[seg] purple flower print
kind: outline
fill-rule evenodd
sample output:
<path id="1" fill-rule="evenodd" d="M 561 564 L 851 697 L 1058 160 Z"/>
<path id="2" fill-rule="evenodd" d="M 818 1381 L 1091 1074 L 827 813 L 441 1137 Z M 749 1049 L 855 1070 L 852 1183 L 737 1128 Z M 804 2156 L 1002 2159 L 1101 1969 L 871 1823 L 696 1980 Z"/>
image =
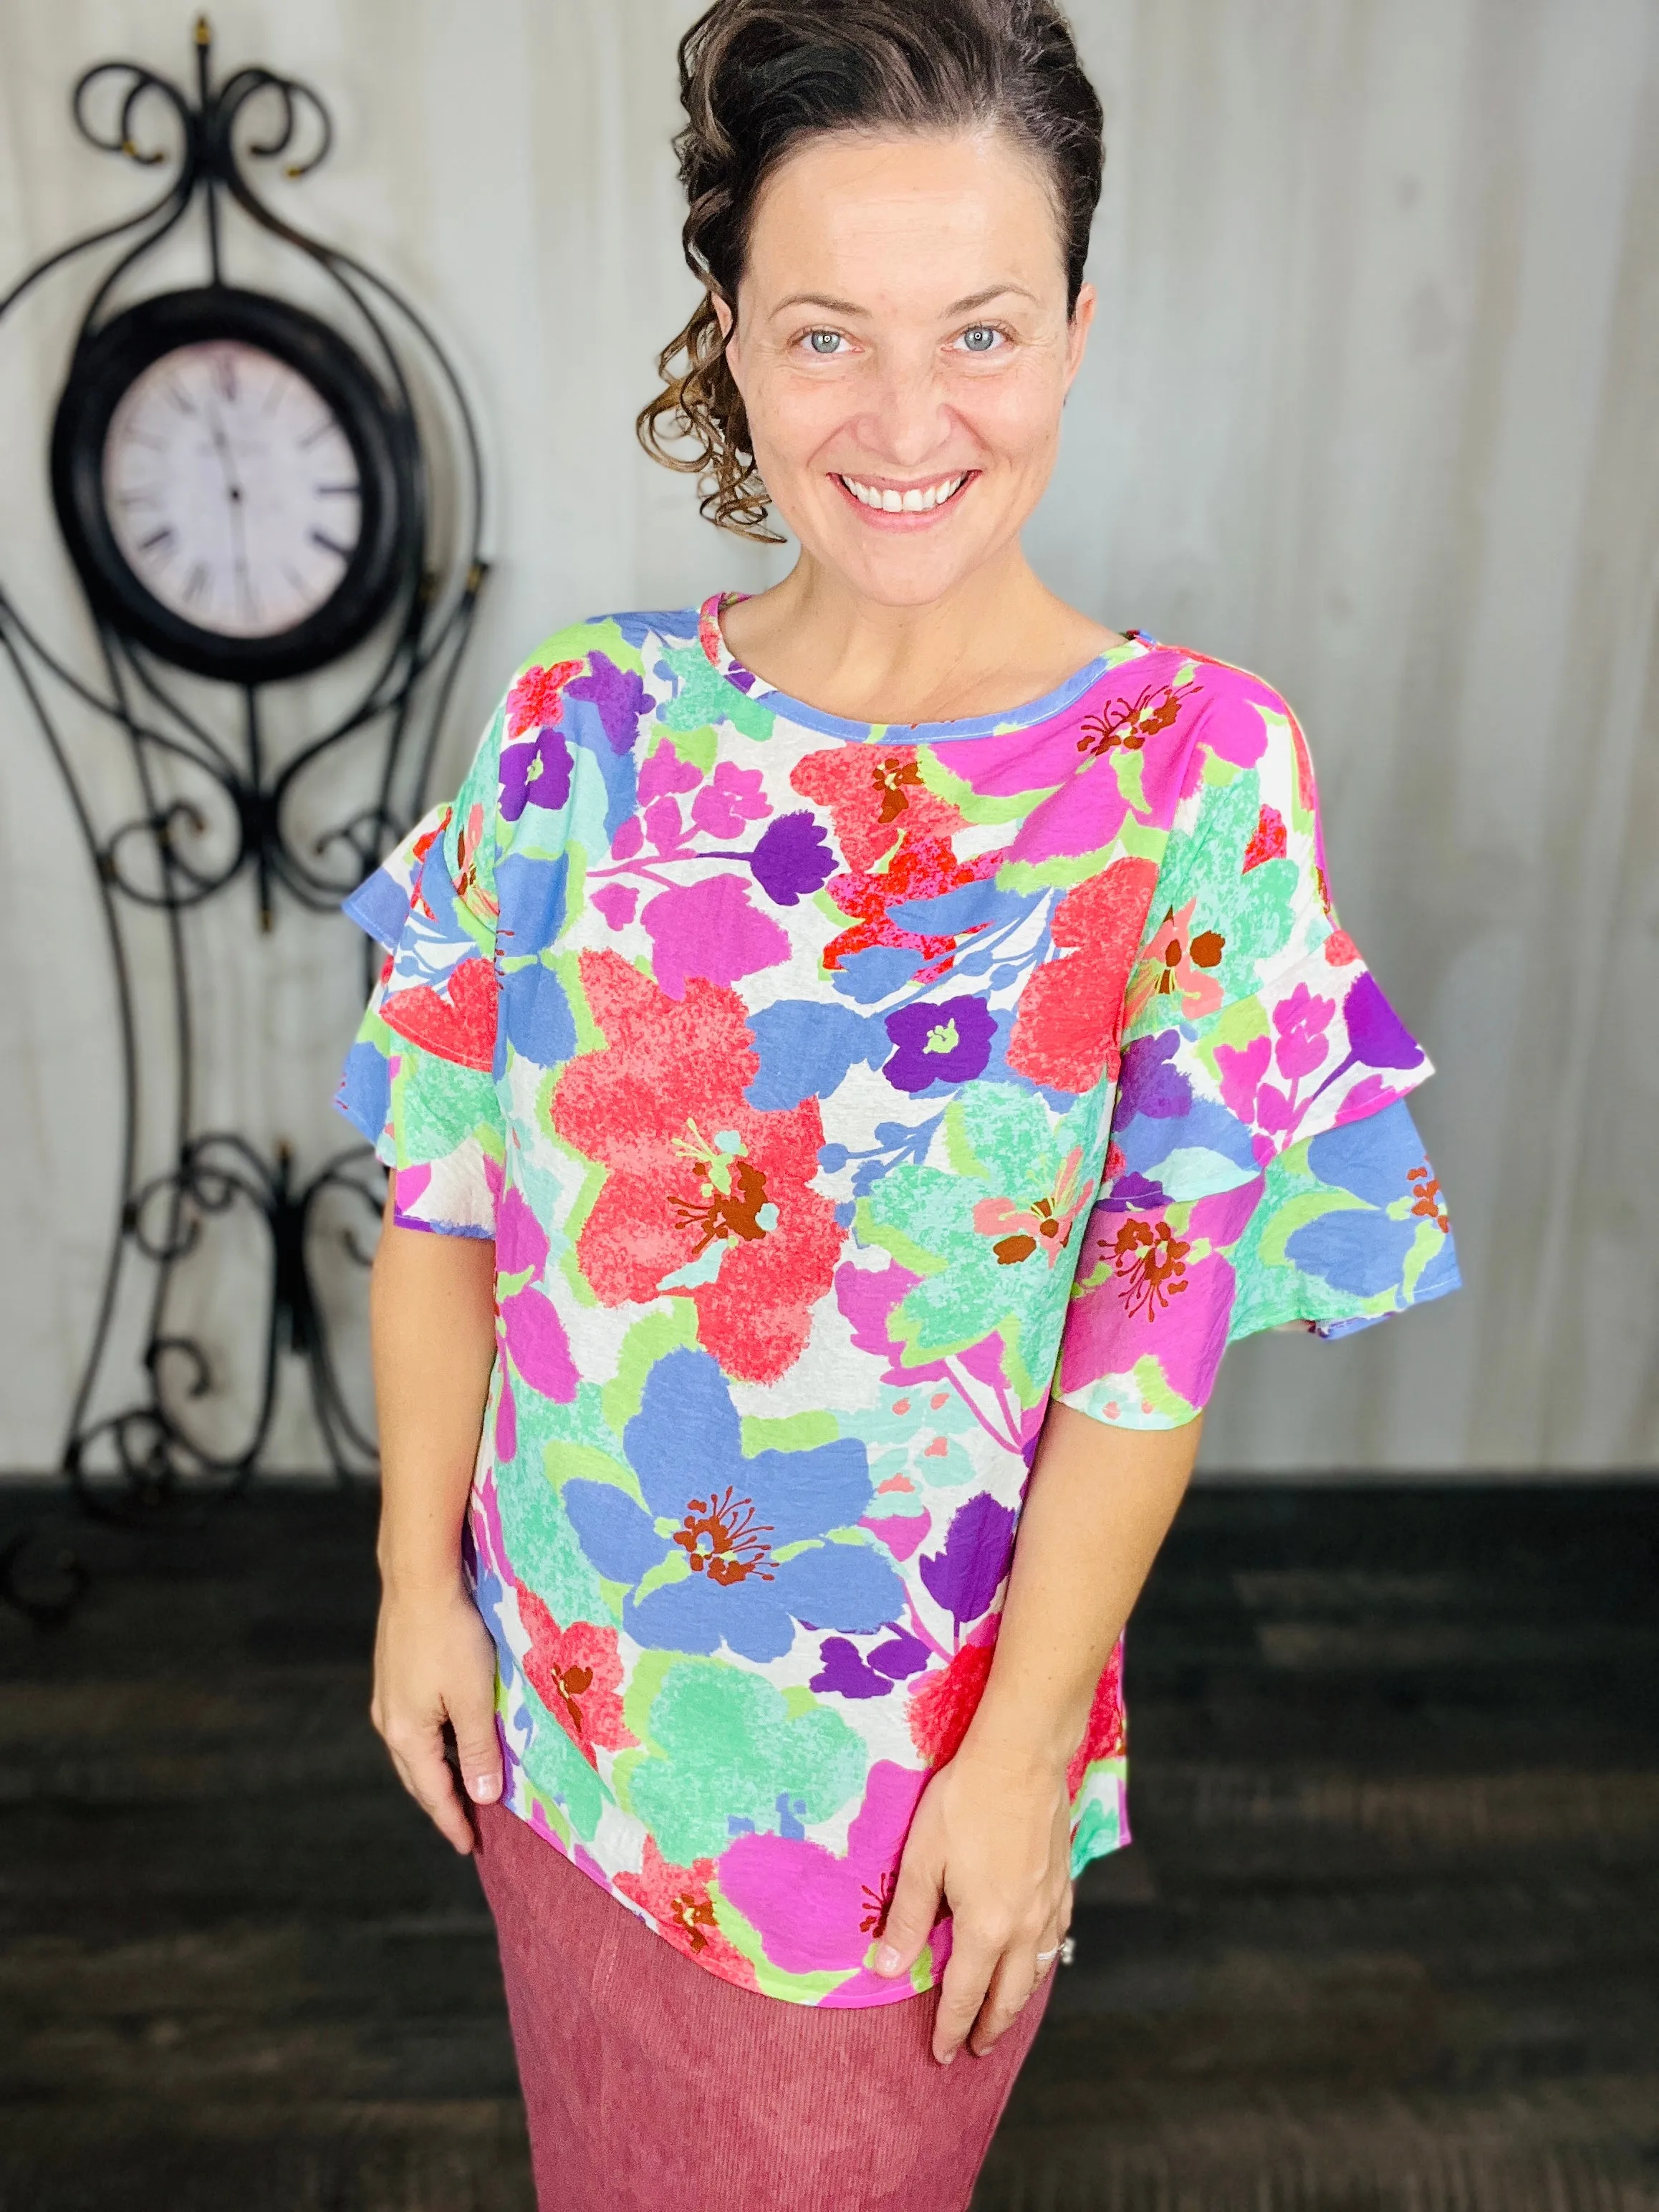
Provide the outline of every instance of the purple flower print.
<path id="1" fill-rule="evenodd" d="M 921 1579 L 933 1599 L 959 1626 L 978 1620 L 986 1611 L 1010 1565 L 1016 1519 L 1015 1512 L 987 1492 L 973 1498 L 954 1515 L 943 1551 L 921 1559 Z"/>
<path id="2" fill-rule="evenodd" d="M 1418 1066 L 1424 1059 L 1423 1048 L 1408 1032 L 1368 971 L 1362 971 L 1348 991 L 1343 1008 L 1348 1035 L 1351 1058 L 1373 1068 L 1405 1069 Z"/>
<path id="3" fill-rule="evenodd" d="M 820 1672 L 811 1679 L 808 1686 L 815 1692 L 830 1692 L 856 1700 L 890 1695 L 896 1686 L 892 1679 L 868 1665 L 848 1639 L 838 1637 L 826 1638 L 821 1650 L 823 1663 Z"/>
<path id="4" fill-rule="evenodd" d="M 1170 1064 L 1182 1039 L 1174 1030 L 1134 1041 L 1123 1051 L 1115 1117 L 1123 1123 L 1140 1114 L 1153 1119 L 1174 1119 L 1185 1115 L 1192 1104 L 1192 1091 L 1189 1080 Z"/>
<path id="5" fill-rule="evenodd" d="M 534 739 L 504 746 L 500 759 L 500 811 L 504 821 L 517 822 L 528 805 L 556 811 L 566 805 L 570 793 L 572 762 L 568 743 L 559 729 L 550 726 L 539 729 Z"/>
<path id="6" fill-rule="evenodd" d="M 802 896 L 815 894 L 834 871 L 836 863 L 825 831 L 810 811 L 803 811 L 776 817 L 769 825 L 748 858 L 755 876 L 768 897 L 780 906 L 793 906 Z"/>
<path id="7" fill-rule="evenodd" d="M 882 1071 L 893 1087 L 914 1095 L 934 1082 L 963 1083 L 981 1075 L 988 1061 L 996 1027 L 995 1018 L 981 1000 L 963 996 L 936 1004 L 921 1003 L 897 1010 L 886 1018 L 885 1027 L 896 1049 Z"/>
<path id="8" fill-rule="evenodd" d="M 573 700 L 585 702 L 595 707 L 612 751 L 620 756 L 634 744 L 639 724 L 651 707 L 650 695 L 639 675 L 619 669 L 603 652 L 596 651 L 589 656 L 589 672 L 568 684 L 565 696 Z"/>

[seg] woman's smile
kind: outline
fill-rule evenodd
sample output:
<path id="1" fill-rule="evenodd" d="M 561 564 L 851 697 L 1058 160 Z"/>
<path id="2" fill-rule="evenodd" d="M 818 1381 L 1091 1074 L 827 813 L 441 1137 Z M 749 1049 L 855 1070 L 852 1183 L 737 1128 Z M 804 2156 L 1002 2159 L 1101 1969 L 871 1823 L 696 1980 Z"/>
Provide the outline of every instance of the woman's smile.
<path id="1" fill-rule="evenodd" d="M 969 470 L 907 483 L 879 476 L 830 471 L 831 479 L 861 512 L 862 517 L 877 528 L 912 530 L 928 527 L 948 508 L 957 506 L 980 471 Z"/>

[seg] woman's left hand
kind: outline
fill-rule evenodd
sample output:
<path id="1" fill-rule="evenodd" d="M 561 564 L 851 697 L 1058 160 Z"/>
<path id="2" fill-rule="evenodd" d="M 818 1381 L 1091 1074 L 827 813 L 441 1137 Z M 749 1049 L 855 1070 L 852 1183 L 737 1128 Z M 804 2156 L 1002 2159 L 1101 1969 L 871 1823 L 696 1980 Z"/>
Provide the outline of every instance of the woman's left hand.
<path id="1" fill-rule="evenodd" d="M 988 2053 L 1034 1993 L 1065 1937 L 1071 1918 L 1069 1802 L 1063 1771 L 1018 1766 L 974 1749 L 970 1740 L 927 1784 L 909 1832 L 882 1940 L 873 1963 L 877 1972 L 895 1978 L 907 1973 L 929 1937 L 943 1899 L 952 1919 L 952 1949 L 944 1976 L 933 2037 L 933 2056 L 948 2064 L 965 2040 L 977 2056 Z"/>

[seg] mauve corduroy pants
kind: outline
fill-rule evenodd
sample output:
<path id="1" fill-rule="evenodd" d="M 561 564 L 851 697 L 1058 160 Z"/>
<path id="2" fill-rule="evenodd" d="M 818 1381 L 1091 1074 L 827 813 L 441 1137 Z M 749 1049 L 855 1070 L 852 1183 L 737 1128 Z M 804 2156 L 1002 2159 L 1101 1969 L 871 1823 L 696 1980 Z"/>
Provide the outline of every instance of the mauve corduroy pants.
<path id="1" fill-rule="evenodd" d="M 541 2212 L 963 2212 L 998 2120 L 1048 2001 L 1052 1972 L 987 2058 L 965 2051 L 946 2069 L 929 2054 L 937 1993 L 873 2008 L 821 2010 L 744 1990 L 698 1966 L 647 1927 L 512 1813 L 493 1806 L 477 1811 L 478 1869 L 496 1924 Z"/>

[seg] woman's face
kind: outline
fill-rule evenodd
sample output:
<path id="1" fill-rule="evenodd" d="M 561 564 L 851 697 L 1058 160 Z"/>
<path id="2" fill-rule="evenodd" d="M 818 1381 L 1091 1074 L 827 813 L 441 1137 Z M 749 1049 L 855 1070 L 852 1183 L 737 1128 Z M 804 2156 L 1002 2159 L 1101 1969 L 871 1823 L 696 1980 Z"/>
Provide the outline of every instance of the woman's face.
<path id="1" fill-rule="evenodd" d="M 746 405 L 757 462 L 774 503 L 807 552 L 862 595 L 895 608 L 935 601 L 1013 540 L 1040 498 L 1054 465 L 1063 398 L 1079 364 L 1095 298 L 1085 286 L 1070 318 L 1054 204 L 1040 169 L 1005 135 L 991 131 L 947 136 L 832 136 L 811 140 L 768 181 L 757 206 L 728 360 Z"/>

